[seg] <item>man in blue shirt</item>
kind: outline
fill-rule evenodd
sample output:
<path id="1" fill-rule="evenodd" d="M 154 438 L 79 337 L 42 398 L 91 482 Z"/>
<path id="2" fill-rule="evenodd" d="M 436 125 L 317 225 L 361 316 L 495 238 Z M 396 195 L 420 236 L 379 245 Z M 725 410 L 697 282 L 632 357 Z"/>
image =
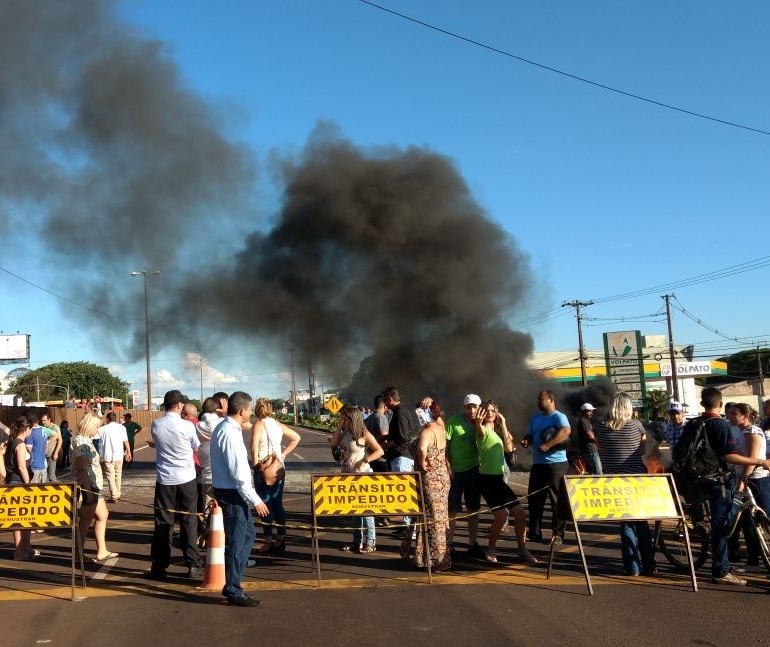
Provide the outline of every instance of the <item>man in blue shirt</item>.
<path id="1" fill-rule="evenodd" d="M 544 390 L 539 393 L 538 400 L 539 413 L 531 417 L 529 424 L 528 431 L 521 443 L 523 447 L 532 447 L 533 462 L 528 489 L 529 520 L 528 537 L 530 541 L 542 541 L 542 519 L 546 497 L 549 498 L 552 512 L 552 543 L 561 543 L 566 525 L 567 515 L 563 510 L 564 502 L 561 493 L 563 489 L 563 477 L 568 473 L 568 463 L 566 449 L 562 444 L 569 439 L 571 430 L 567 417 L 556 409 L 557 397 L 552 391 Z"/>
<path id="2" fill-rule="evenodd" d="M 226 584 L 222 592 L 230 605 L 242 607 L 255 607 L 262 603 L 258 600 L 246 595 L 241 585 L 250 552 L 254 542 L 255 532 L 251 508 L 261 517 L 267 516 L 270 512 L 253 487 L 251 471 L 243 438 L 242 423 L 250 421 L 252 413 L 252 399 L 247 393 L 238 391 L 230 395 L 227 406 L 227 416 L 216 427 L 210 440 L 210 455 L 214 495 L 218 504 L 222 508 L 225 539 L 224 559 Z"/>
<path id="3" fill-rule="evenodd" d="M 37 484 L 47 483 L 48 479 L 46 452 L 46 442 L 45 429 L 39 425 L 39 419 L 37 414 L 33 412 L 28 412 L 27 417 L 32 427 L 32 431 L 26 442 L 27 447 L 31 457 L 31 469 L 33 473 L 30 483 Z"/>

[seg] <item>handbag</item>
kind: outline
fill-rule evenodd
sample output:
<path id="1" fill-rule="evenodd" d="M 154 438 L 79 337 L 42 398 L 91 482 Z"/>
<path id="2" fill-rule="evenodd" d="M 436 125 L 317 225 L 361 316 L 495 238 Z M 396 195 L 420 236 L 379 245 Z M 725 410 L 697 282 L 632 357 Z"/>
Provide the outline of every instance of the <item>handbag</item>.
<path id="1" fill-rule="evenodd" d="M 269 434 L 266 427 L 263 422 L 263 430 L 266 436 L 268 444 L 268 454 L 265 458 L 258 462 L 257 467 L 262 474 L 264 481 L 267 486 L 271 486 L 281 480 L 285 477 L 285 469 L 282 463 L 278 458 L 272 445 Z"/>

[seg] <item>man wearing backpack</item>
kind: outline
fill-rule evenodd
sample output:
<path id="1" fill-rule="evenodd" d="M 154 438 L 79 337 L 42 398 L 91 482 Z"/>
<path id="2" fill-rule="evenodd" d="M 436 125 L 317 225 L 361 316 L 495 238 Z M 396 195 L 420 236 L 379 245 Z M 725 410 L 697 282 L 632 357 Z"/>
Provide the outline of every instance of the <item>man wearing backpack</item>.
<path id="1" fill-rule="evenodd" d="M 712 582 L 735 585 L 746 585 L 746 580 L 731 574 L 728 556 L 728 536 L 733 516 L 733 498 L 736 488 L 736 478 L 727 465 L 756 465 L 770 469 L 770 460 L 744 457 L 739 453 L 728 422 L 721 418 L 722 396 L 718 388 L 708 387 L 703 389 L 700 400 L 705 412 L 688 422 L 677 444 L 674 456 L 674 470 L 685 483 L 694 487 L 709 500 L 711 516 Z"/>

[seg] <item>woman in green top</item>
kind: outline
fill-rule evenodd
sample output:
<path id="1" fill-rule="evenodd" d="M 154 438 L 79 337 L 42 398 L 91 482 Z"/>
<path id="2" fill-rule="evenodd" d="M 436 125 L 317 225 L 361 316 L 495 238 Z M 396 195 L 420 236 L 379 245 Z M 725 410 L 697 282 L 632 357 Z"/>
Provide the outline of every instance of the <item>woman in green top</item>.
<path id="1" fill-rule="evenodd" d="M 478 483 L 480 492 L 493 514 L 493 522 L 490 528 L 486 556 L 486 561 L 494 563 L 498 561 L 495 552 L 496 544 L 509 513 L 513 516 L 516 533 L 519 559 L 529 563 L 537 563 L 536 558 L 526 549 L 526 517 L 524 509 L 516 495 L 504 479 L 504 451 L 512 451 L 513 440 L 505 421 L 496 404 L 491 400 L 482 404 L 476 419 L 476 440 L 479 457 L 479 468 Z"/>

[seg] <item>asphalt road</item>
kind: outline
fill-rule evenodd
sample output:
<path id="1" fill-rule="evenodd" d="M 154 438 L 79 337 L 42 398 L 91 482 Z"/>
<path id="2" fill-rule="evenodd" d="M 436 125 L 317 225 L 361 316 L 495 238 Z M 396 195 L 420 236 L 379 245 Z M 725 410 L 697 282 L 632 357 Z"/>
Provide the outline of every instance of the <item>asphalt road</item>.
<path id="1" fill-rule="evenodd" d="M 156 583 L 140 578 L 149 565 L 154 475 L 153 449 L 139 449 L 135 466 L 124 471 L 124 500 L 109 507 L 108 544 L 120 556 L 104 565 L 86 564 L 87 587 L 75 589 L 80 601 L 70 602 L 70 543 L 67 529 L 33 535 L 33 543 L 43 554 L 37 562 L 13 562 L 9 534 L 0 535 L 0 599 L 4 625 L 0 645 L 28 645 L 136 647 L 141 644 L 238 646 L 269 641 L 273 644 L 466 645 L 735 645 L 766 644 L 763 619 L 770 608 L 767 594 L 770 582 L 760 575 L 750 576 L 749 587 L 736 589 L 710 584 L 708 566 L 699 573 L 699 592 L 693 594 L 688 576 L 674 571 L 660 554 L 658 576 L 631 578 L 623 575 L 616 526 L 604 525 L 583 528 L 595 596 L 588 596 L 573 533 L 558 553 L 552 578 L 547 581 L 545 564 L 529 567 L 515 562 L 515 543 L 509 534 L 498 546 L 499 566 L 473 561 L 458 561 L 450 572 L 435 576 L 433 584 L 398 556 L 397 541 L 388 530 L 378 529 L 378 551 L 370 555 L 353 555 L 337 550 L 349 540 L 349 532 L 326 532 L 321 535 L 322 582 L 319 589 L 311 562 L 309 474 L 336 471 L 324 434 L 300 430 L 303 440 L 289 463 L 285 498 L 289 515 L 289 546 L 285 554 L 257 557 L 258 565 L 248 570 L 244 588 L 264 602 L 261 608 L 243 609 L 226 606 L 218 593 L 201 592 L 182 575 L 186 572 L 176 549 L 168 583 Z M 514 474 L 510 482 L 520 494 L 526 491 L 526 474 Z M 530 549 L 545 561 L 546 546 L 534 545 Z M 491 518 L 482 516 L 482 537 Z M 93 556 L 93 540 L 86 547 L 86 556 Z M 460 526 L 459 541 L 465 541 L 464 528 Z"/>

